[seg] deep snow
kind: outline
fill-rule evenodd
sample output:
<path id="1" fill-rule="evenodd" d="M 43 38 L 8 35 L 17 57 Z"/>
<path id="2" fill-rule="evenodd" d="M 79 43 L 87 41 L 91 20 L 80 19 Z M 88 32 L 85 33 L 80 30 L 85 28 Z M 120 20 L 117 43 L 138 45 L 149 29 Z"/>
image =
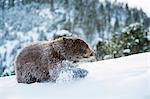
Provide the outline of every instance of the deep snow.
<path id="1" fill-rule="evenodd" d="M 56 99 L 61 98 L 68 99 L 72 98 L 93 99 L 150 99 L 150 84 L 149 86 L 150 79 L 150 52 L 146 52 L 148 53 L 143 53 L 121 58 L 101 61 L 90 63 L 86 63 L 80 64 L 80 68 L 84 68 L 85 69 L 89 72 L 86 78 L 75 81 L 58 83 L 44 83 L 24 84 L 18 84 L 16 81 L 15 76 L 5 77 L 0 78 L 0 99 L 46 99 L 44 98 L 49 99 L 51 98 Z"/>

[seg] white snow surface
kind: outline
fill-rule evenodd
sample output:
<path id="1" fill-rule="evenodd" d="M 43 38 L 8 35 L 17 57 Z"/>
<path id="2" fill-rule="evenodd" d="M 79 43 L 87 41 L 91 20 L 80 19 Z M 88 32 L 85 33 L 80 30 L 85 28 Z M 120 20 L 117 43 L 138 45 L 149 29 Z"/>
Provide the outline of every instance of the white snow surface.
<path id="1" fill-rule="evenodd" d="M 108 0 L 114 2 L 115 1 L 119 2 L 128 3 L 129 6 L 133 8 L 136 7 L 139 9 L 141 9 L 145 12 L 146 12 L 149 17 L 150 15 L 150 10 L 149 3 L 150 5 L 150 0 Z M 106 0 L 100 0 L 99 1 L 103 2 Z"/>
<path id="2" fill-rule="evenodd" d="M 150 60 L 150 52 L 145 53 L 137 54 L 134 55 L 120 58 L 101 61 L 89 63 L 83 63 L 78 67 L 88 70 L 89 73 L 88 73 L 87 77 L 79 80 L 69 82 L 57 83 L 49 83 L 51 82 L 44 83 L 22 84 L 18 84 L 15 78 L 15 76 L 5 77 L 0 78 L 0 99 L 52 99 L 69 99 L 73 98 L 74 99 L 78 98 L 87 99 L 140 99 L 150 99 Z"/>

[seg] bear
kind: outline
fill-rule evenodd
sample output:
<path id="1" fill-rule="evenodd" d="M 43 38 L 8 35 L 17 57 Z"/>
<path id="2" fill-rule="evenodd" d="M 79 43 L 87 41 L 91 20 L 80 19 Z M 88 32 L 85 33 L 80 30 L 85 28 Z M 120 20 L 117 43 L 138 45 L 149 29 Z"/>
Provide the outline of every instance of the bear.
<path id="1" fill-rule="evenodd" d="M 56 70 L 60 70 L 59 69 L 61 65 L 58 66 L 58 64 L 65 60 L 66 60 L 74 62 L 78 62 L 80 59 L 85 58 L 90 58 L 88 57 L 92 56 L 92 52 L 87 43 L 79 38 L 71 37 L 63 37 L 50 41 L 41 41 L 33 42 L 22 49 L 18 54 L 15 59 L 15 68 L 16 78 L 18 83 L 24 83 L 31 84 L 29 83 L 39 82 L 50 81 L 55 82 L 57 78 Z"/>

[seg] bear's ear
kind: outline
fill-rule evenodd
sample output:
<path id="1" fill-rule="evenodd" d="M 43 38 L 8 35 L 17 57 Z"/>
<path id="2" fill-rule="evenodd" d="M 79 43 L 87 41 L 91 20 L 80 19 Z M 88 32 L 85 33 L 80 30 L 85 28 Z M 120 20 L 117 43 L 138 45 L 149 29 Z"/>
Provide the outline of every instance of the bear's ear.
<path id="1" fill-rule="evenodd" d="M 63 41 L 67 41 L 68 39 L 65 37 L 63 37 Z"/>
<path id="2" fill-rule="evenodd" d="M 79 43 L 86 43 L 84 41 L 78 38 L 77 40 L 76 38 L 76 42 Z"/>
<path id="3" fill-rule="evenodd" d="M 64 42 L 65 44 L 68 40 L 68 39 L 64 37 L 62 38 Z"/>
<path id="4" fill-rule="evenodd" d="M 69 44 L 71 46 L 73 44 L 74 40 L 72 38 L 64 37 L 63 36 L 63 40 L 65 44 Z"/>
<path id="5" fill-rule="evenodd" d="M 63 41 L 68 42 L 72 42 L 73 40 L 73 38 L 67 37 L 63 37 Z"/>

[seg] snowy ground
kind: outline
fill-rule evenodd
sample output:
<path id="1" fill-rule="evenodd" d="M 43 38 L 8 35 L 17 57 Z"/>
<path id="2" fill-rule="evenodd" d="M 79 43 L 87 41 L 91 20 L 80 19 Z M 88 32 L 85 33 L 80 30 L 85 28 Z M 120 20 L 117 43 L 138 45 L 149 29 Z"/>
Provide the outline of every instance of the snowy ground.
<path id="1" fill-rule="evenodd" d="M 96 62 L 90 63 L 85 63 L 80 65 L 81 68 L 88 69 L 89 73 L 87 77 L 81 80 L 64 83 L 58 83 L 54 84 L 50 83 L 37 83 L 26 85 L 28 84 L 18 84 L 16 81 L 15 76 L 6 77 L 0 78 L 0 99 L 49 99 L 51 98 L 56 99 L 60 98 L 59 99 L 63 97 L 65 99 L 76 98 L 89 99 L 150 99 L 150 68 L 150 61 L 148 61 L 150 58 L 150 52 L 146 53 L 144 53 L 116 59 L 113 59 Z"/>

